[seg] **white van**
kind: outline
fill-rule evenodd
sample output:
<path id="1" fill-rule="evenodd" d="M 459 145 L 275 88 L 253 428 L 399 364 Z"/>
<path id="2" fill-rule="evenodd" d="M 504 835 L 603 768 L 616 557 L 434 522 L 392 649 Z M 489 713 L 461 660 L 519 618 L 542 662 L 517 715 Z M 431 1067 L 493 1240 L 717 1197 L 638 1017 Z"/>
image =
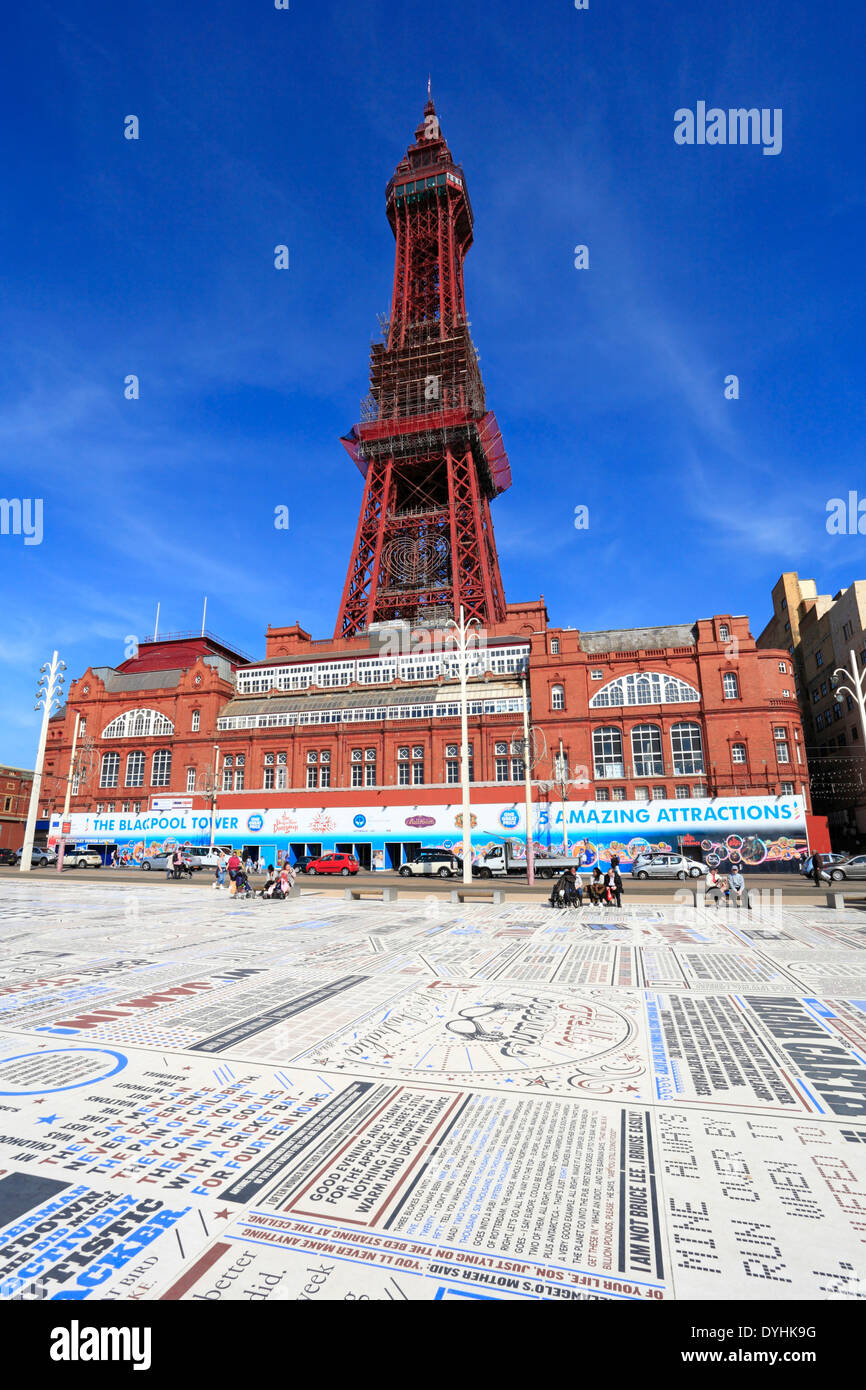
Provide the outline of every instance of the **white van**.
<path id="1" fill-rule="evenodd" d="M 216 846 L 192 846 L 184 848 L 183 853 L 185 858 L 190 864 L 194 871 L 205 869 L 215 869 L 218 865 L 220 857 L 225 856 L 226 860 L 233 852 L 233 848 L 229 846 Z"/>

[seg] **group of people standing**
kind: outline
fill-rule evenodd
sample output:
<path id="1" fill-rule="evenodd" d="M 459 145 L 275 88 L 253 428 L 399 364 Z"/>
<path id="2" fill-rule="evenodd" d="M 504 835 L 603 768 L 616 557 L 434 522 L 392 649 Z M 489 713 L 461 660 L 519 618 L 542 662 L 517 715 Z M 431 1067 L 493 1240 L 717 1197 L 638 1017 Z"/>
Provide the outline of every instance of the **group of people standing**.
<path id="1" fill-rule="evenodd" d="M 245 895 L 254 897 L 255 893 L 248 876 L 254 871 L 253 861 L 249 858 L 245 863 L 235 851 L 228 856 L 221 852 L 215 869 L 214 888 L 224 888 L 227 876 L 229 881 L 229 896 Z M 274 865 L 267 865 L 267 880 L 257 896 L 270 899 L 287 897 L 295 882 L 295 875 L 292 866 L 286 861 L 279 870 L 275 870 Z M 263 873 L 265 861 L 261 858 L 256 866 Z"/>

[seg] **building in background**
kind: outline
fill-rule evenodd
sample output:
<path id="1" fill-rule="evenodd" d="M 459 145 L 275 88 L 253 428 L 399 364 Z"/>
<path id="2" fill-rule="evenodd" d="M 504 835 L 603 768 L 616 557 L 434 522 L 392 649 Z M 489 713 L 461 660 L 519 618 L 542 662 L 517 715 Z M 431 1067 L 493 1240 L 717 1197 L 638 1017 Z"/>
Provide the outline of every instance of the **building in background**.
<path id="1" fill-rule="evenodd" d="M 794 868 L 808 841 L 826 849 L 826 826 L 812 819 L 793 669 L 788 650 L 758 650 L 745 616 L 719 615 L 672 627 L 587 632 L 550 624 L 544 599 L 507 603 L 495 546 L 491 503 L 512 481 L 498 425 L 488 408 L 464 304 L 463 261 L 472 241 L 472 215 L 464 171 L 453 162 L 431 102 L 386 191 L 387 214 L 396 242 L 392 306 L 371 358 L 371 391 L 344 445 L 365 480 L 359 520 L 333 637 L 317 641 L 298 625 L 267 628 L 263 658 L 253 662 L 217 638 L 184 636 L 149 640 L 118 668 L 96 667 L 70 683 L 66 710 L 52 722 L 46 760 L 62 787 L 70 761 L 75 711 L 85 723 L 75 758 L 68 832 L 54 803 L 51 833 L 127 846 L 133 857 L 177 841 L 228 843 L 270 861 L 333 849 L 355 852 L 364 868 L 396 868 L 424 845 L 458 846 L 462 839 L 459 667 L 453 625 L 461 609 L 475 622 L 468 691 L 473 847 L 477 853 L 507 838 L 522 848 L 528 828 L 539 852 L 564 848 L 584 866 L 619 855 L 624 869 L 649 845 L 730 866 Z M 527 700 L 532 727 L 533 824 L 525 827 L 523 714 Z"/>
<path id="2" fill-rule="evenodd" d="M 23 843 L 33 778 L 33 771 L 0 765 L 0 848 L 20 849 Z"/>
<path id="3" fill-rule="evenodd" d="M 866 581 L 856 581 L 832 596 L 818 594 L 815 580 L 801 580 L 796 572 L 785 572 L 773 588 L 773 616 L 758 639 L 758 647 L 771 649 L 786 645 L 796 667 L 798 696 L 805 735 L 812 796 L 816 813 L 827 817 L 834 850 L 860 849 L 866 839 L 866 782 L 864 762 L 864 732 L 856 703 L 837 688 L 846 681 L 833 675 L 837 668 L 851 669 L 851 651 L 860 674 L 866 662 Z"/>

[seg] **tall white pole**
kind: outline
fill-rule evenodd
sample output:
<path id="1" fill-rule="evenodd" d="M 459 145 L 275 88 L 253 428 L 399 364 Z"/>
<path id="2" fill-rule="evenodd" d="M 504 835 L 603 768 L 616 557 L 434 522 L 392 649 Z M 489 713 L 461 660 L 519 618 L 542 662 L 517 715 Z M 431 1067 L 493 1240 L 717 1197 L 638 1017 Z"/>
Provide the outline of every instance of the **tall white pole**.
<path id="1" fill-rule="evenodd" d="M 76 712 L 74 727 L 67 782 L 62 818 L 62 822 L 66 820 L 69 814 L 74 767 L 74 761 L 80 722 L 80 714 Z"/>
<path id="2" fill-rule="evenodd" d="M 66 665 L 58 660 L 58 652 L 54 651 L 50 665 L 43 666 L 37 696 L 36 709 L 42 702 L 43 714 L 24 839 L 21 855 L 20 872 L 30 872 L 36 822 L 41 794 L 42 772 L 48 727 L 55 700 L 57 690 L 64 680 L 61 671 Z"/>
<path id="3" fill-rule="evenodd" d="M 864 684 L 866 684 L 866 669 L 862 673 L 858 670 L 856 656 L 854 650 L 848 650 L 851 663 L 851 675 L 856 688 L 856 697 L 859 709 L 861 728 L 861 737 L 863 741 L 863 746 L 866 747 L 866 699 L 864 699 Z"/>
<path id="4" fill-rule="evenodd" d="M 65 847 L 65 837 L 63 829 L 63 823 L 68 817 L 70 804 L 76 746 L 80 719 L 80 714 L 76 712 L 69 764 L 63 810 L 61 820 L 60 834 L 58 838 L 56 868 L 58 873 L 62 873 Z"/>
<path id="5" fill-rule="evenodd" d="M 463 839 L 463 885 L 472 883 L 471 811 L 470 802 L 468 728 L 466 628 L 465 624 L 464 609 L 461 604 L 460 613 L 460 672 L 461 694 L 461 772 Z"/>
<path id="6" fill-rule="evenodd" d="M 568 842 L 566 804 L 567 772 L 562 738 L 559 742 L 559 775 L 561 798 L 561 811 L 563 822 L 563 855 L 568 856 Z"/>
<path id="7" fill-rule="evenodd" d="M 525 791 L 526 860 L 528 885 L 533 885 L 535 880 L 534 871 L 534 861 L 531 774 L 531 752 L 529 738 L 529 679 L 527 671 L 523 684 L 524 777 Z"/>
<path id="8" fill-rule="evenodd" d="M 211 831 L 210 838 L 210 844 L 211 850 L 213 850 L 215 839 L 215 820 L 217 789 L 217 782 L 219 762 L 219 746 L 214 744 L 214 765 L 212 779 Z"/>
<path id="9" fill-rule="evenodd" d="M 856 655 L 853 649 L 849 649 L 850 669 L 838 668 L 834 671 L 834 675 L 846 677 L 850 680 L 851 686 L 839 686 L 839 692 L 851 695 L 857 702 L 860 718 L 861 738 L 866 749 L 866 699 L 864 699 L 864 686 L 866 686 L 866 668 L 861 672 L 858 668 Z"/>
<path id="10" fill-rule="evenodd" d="M 160 602 L 157 603 L 156 615 L 153 638 L 154 642 L 157 640 L 158 634 L 159 621 L 160 609 Z"/>
<path id="11" fill-rule="evenodd" d="M 206 620 L 207 600 L 207 596 L 204 597 L 203 614 L 202 621 L 201 636 L 204 637 L 205 633 Z"/>

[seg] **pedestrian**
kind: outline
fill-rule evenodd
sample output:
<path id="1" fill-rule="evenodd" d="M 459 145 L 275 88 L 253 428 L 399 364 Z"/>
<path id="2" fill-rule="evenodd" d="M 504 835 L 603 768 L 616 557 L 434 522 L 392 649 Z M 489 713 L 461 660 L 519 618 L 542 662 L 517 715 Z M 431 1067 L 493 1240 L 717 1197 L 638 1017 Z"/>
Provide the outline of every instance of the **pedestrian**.
<path id="1" fill-rule="evenodd" d="M 183 855 L 179 846 L 174 850 L 173 861 L 174 878 L 179 881 L 182 877 L 183 865 Z"/>
<path id="2" fill-rule="evenodd" d="M 225 854 L 221 851 L 218 856 L 217 871 L 218 886 L 223 887 L 225 884 L 225 880 L 228 862 Z"/>
<path id="3" fill-rule="evenodd" d="M 258 874 L 264 873 L 265 869 L 265 861 L 264 856 L 260 855 L 257 862 L 257 870 Z"/>
<path id="4" fill-rule="evenodd" d="M 237 896 L 238 877 L 242 870 L 242 861 L 234 849 L 228 860 L 227 866 L 230 882 L 230 887 L 229 892 L 230 896 Z"/>
<path id="5" fill-rule="evenodd" d="M 614 856 L 616 864 L 611 861 L 611 866 L 604 876 L 607 902 L 613 900 L 619 909 L 622 905 L 621 901 L 622 889 L 622 880 L 618 870 L 618 857 Z"/>
<path id="6" fill-rule="evenodd" d="M 572 868 L 571 873 L 573 877 L 573 888 L 579 908 L 583 906 L 583 884 L 581 876 L 576 868 Z"/>
<path id="7" fill-rule="evenodd" d="M 167 881 L 172 879 L 174 866 L 173 863 L 173 857 L 171 851 L 165 849 L 165 868 Z"/>
<path id="8" fill-rule="evenodd" d="M 812 860 L 811 873 L 816 887 L 820 887 L 821 883 L 821 873 L 823 865 L 823 860 L 820 853 L 815 853 Z"/>
<path id="9" fill-rule="evenodd" d="M 715 867 L 711 867 L 710 871 L 707 877 L 705 895 L 706 901 L 713 901 L 717 907 L 721 901 L 723 886 L 723 882 L 716 870 Z"/>
<path id="10" fill-rule="evenodd" d="M 736 905 L 738 909 L 741 907 L 742 900 L 745 889 L 745 884 L 743 876 L 737 865 L 728 878 L 728 887 L 729 893 L 733 894 Z"/>

